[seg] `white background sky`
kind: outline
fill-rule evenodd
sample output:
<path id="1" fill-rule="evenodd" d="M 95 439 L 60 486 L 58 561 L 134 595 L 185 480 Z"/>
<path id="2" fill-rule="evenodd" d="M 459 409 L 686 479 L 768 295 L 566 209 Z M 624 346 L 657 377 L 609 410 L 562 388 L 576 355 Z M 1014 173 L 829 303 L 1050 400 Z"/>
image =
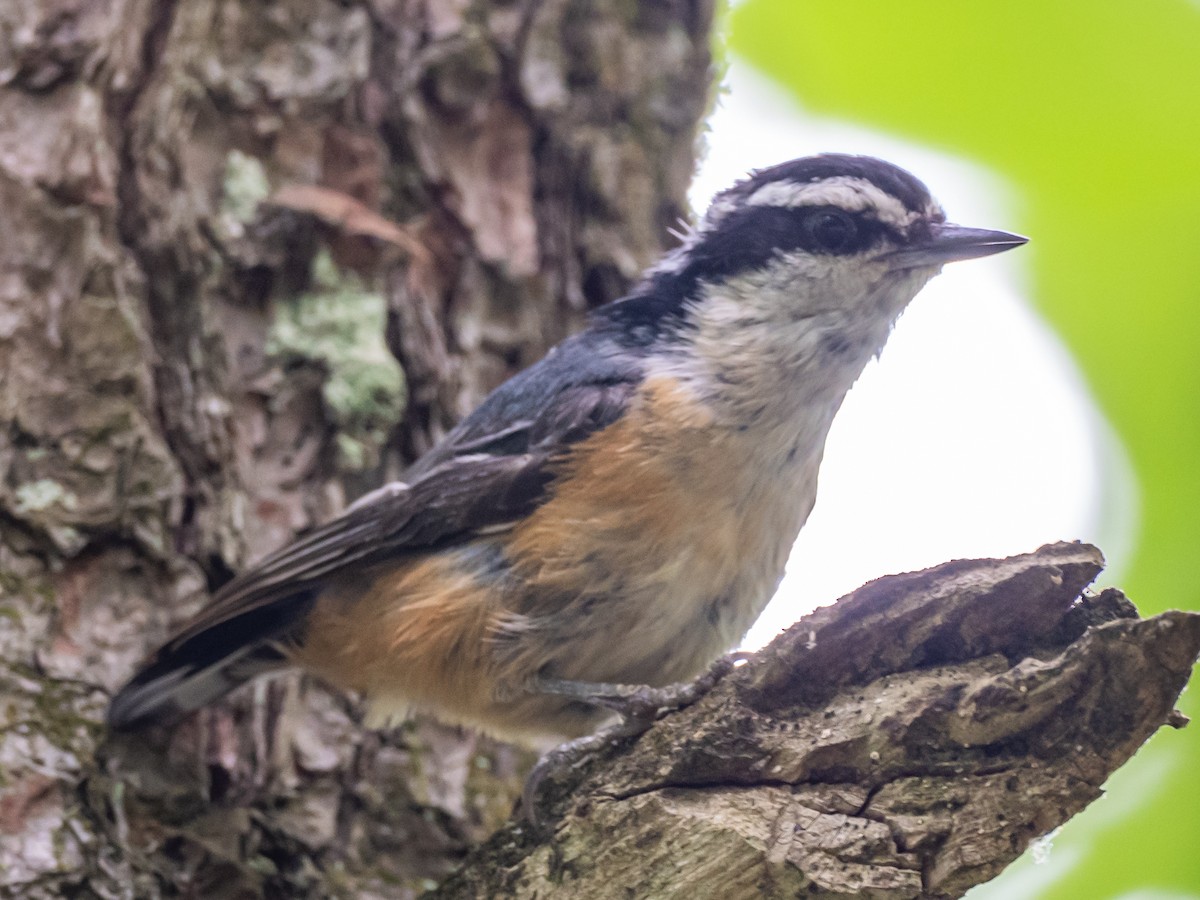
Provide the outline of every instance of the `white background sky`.
<path id="1" fill-rule="evenodd" d="M 921 568 L 954 558 L 1010 555 L 1062 538 L 1099 542 L 1109 553 L 1108 579 L 1117 577 L 1130 534 L 1113 533 L 1112 520 L 1133 521 L 1132 489 L 1101 491 L 1101 484 L 1129 484 L 1117 444 L 1093 404 L 1072 361 L 1023 296 L 1031 254 L 1038 252 L 1035 234 L 1029 246 L 989 259 L 950 264 L 917 298 L 899 323 L 879 361 L 872 362 L 845 402 L 829 437 L 816 508 L 794 549 L 780 592 L 747 638 L 746 647 L 756 648 L 813 607 L 828 603 L 873 577 Z M 710 124 L 709 149 L 692 190 L 692 204 L 702 211 L 713 194 L 753 169 L 825 150 L 876 155 L 905 167 L 927 183 L 954 223 L 1020 231 L 1020 191 L 973 164 L 861 128 L 807 114 L 786 94 L 733 57 L 721 99 Z"/>

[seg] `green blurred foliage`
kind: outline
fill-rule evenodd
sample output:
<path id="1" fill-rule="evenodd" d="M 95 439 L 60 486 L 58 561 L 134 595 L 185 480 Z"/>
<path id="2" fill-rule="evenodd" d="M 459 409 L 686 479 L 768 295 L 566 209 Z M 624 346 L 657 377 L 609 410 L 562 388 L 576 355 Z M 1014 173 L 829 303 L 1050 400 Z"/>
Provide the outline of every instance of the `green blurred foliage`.
<path id="1" fill-rule="evenodd" d="M 1005 175 L 1017 191 L 1021 220 L 1013 224 L 1033 237 L 1025 260 L 1033 267 L 1035 302 L 1072 350 L 1105 413 L 1121 437 L 1137 474 L 1141 503 L 1137 548 L 1121 583 L 1145 614 L 1172 607 L 1200 608 L 1200 476 L 1200 71 L 1200 3 L 1181 0 L 1014 0 L 993 4 L 916 0 L 901 3 L 834 0 L 749 0 L 732 13 L 731 49 L 789 88 L 814 112 L 856 121 L 981 161 Z M 1111 795 L 1064 828 L 1043 867 L 1022 863 L 979 896 L 1061 898 L 1200 896 L 1200 729 L 1160 735 L 1107 785 Z M 1195 718 L 1200 709 L 1195 689 L 1181 704 Z M 1023 348 L 1013 347 L 1014 366 Z"/>

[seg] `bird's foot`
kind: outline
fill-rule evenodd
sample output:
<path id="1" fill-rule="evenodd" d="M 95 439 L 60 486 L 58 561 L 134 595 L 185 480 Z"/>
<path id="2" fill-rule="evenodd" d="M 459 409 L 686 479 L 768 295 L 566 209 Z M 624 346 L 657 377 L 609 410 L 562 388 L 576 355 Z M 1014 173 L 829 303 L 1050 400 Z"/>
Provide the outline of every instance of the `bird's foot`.
<path id="1" fill-rule="evenodd" d="M 529 774 L 522 792 L 522 810 L 532 825 L 539 825 L 537 801 L 539 790 L 546 777 L 552 773 L 575 767 L 594 752 L 620 740 L 641 735 L 663 714 L 684 709 L 703 697 L 740 662 L 748 658 L 749 654 L 738 652 L 721 657 L 694 681 L 675 683 L 659 687 L 547 678 L 540 678 L 534 683 L 533 690 L 560 696 L 612 710 L 620 715 L 620 720 L 596 733 L 565 742 L 542 756 Z"/>

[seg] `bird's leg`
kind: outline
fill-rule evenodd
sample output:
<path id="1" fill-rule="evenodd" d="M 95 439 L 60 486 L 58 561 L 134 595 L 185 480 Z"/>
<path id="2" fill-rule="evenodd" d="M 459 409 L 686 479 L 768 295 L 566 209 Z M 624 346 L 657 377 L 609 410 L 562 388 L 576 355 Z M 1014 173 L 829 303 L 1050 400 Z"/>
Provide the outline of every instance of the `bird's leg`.
<path id="1" fill-rule="evenodd" d="M 538 825 L 536 799 L 539 787 L 547 775 L 554 771 L 575 766 L 594 751 L 623 738 L 637 736 L 649 729 L 660 713 L 677 711 L 688 707 L 710 692 L 722 678 L 750 654 L 730 653 L 719 659 L 704 673 L 693 681 L 657 686 L 576 681 L 564 679 L 540 677 L 533 682 L 532 691 L 560 696 L 612 710 L 621 716 L 619 721 L 593 734 L 567 741 L 544 754 L 531 771 L 522 792 L 522 808 L 530 823 Z"/>

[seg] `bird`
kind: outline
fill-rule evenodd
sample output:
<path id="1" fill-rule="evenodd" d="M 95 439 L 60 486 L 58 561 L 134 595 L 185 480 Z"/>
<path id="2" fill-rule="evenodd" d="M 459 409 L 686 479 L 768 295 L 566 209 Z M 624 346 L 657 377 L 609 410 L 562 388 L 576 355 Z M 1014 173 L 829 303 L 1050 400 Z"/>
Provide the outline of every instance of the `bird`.
<path id="1" fill-rule="evenodd" d="M 218 591 L 209 604 L 151 655 L 111 701 L 106 721 L 115 730 L 176 721 L 256 676 L 296 666 L 335 687 L 365 696 L 374 722 L 419 712 L 536 748 L 591 735 L 613 716 L 610 687 L 671 685 L 691 680 L 743 639 L 781 580 L 789 551 L 814 506 L 826 436 L 844 398 L 914 296 L 949 262 L 987 256 L 1027 243 L 1019 234 L 951 224 L 924 184 L 904 169 L 872 157 L 830 153 L 795 159 L 755 171 L 717 195 L 706 212 L 624 297 L 594 310 L 586 327 L 501 385 L 395 482 L 367 494 L 340 515 L 261 560 Z"/>

